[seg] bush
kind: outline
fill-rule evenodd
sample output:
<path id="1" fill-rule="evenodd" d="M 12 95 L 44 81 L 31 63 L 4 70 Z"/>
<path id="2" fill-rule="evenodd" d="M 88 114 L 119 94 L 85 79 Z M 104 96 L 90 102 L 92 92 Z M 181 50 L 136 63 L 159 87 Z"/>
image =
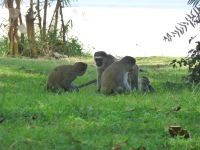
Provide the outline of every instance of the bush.
<path id="1" fill-rule="evenodd" d="M 5 55 L 7 53 L 8 49 L 8 38 L 4 37 L 0 39 L 0 56 Z"/>
<path id="2" fill-rule="evenodd" d="M 83 44 L 79 41 L 77 37 L 73 38 L 74 37 L 70 38 L 69 39 L 66 43 L 66 49 L 64 49 L 64 54 L 71 56 L 80 56 L 84 54 L 83 52 L 84 48 L 83 50 Z"/>
<path id="3" fill-rule="evenodd" d="M 43 42 L 40 38 L 36 38 L 35 45 L 35 46 L 38 51 L 38 55 L 43 56 L 47 55 L 53 52 L 57 52 L 61 54 L 64 54 L 68 56 L 89 56 L 90 54 L 84 50 L 83 45 L 79 39 L 77 38 L 79 37 L 75 37 L 67 38 L 69 39 L 65 42 L 63 42 L 62 38 L 55 33 L 53 32 L 49 32 L 46 40 L 44 41 Z M 24 40 L 24 43 L 20 43 L 19 53 L 24 56 L 30 56 L 31 50 L 29 49 L 29 45 L 28 40 L 26 37 Z M 8 52 L 8 38 L 6 37 L 4 37 L 0 39 L 0 55 L 6 55 Z"/>
<path id="4" fill-rule="evenodd" d="M 180 66 L 178 67 L 187 66 L 188 66 L 189 73 L 186 78 L 188 82 L 194 84 L 192 83 L 198 84 L 196 83 L 200 83 L 200 42 L 196 42 L 197 44 L 196 48 L 191 50 L 188 52 L 188 56 L 184 58 L 181 58 L 181 60 L 176 60 L 176 59 L 171 62 L 171 63 L 175 69 L 175 66 L 176 68 L 178 64 Z"/>
<path id="5" fill-rule="evenodd" d="M 69 39 L 65 42 L 64 43 L 62 39 L 60 38 L 62 37 L 57 36 L 56 33 L 52 32 L 49 32 L 47 40 L 48 46 L 48 51 L 54 52 L 58 52 L 62 54 L 64 54 L 68 56 L 80 56 L 85 55 L 84 50 L 83 45 L 79 39 L 77 38 L 79 37 L 73 37 L 67 38 Z"/>

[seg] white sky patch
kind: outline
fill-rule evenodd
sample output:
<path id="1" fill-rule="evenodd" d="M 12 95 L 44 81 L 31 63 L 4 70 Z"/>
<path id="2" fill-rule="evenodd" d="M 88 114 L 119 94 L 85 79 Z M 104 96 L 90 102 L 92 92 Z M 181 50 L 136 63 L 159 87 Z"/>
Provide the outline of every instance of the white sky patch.
<path id="1" fill-rule="evenodd" d="M 179 22 L 184 21 L 185 14 L 189 11 L 188 10 L 182 9 L 163 9 L 141 8 L 109 8 L 97 7 L 93 8 L 89 7 L 81 8 L 83 7 L 75 7 L 73 8 L 69 8 L 65 10 L 67 18 L 73 18 L 73 22 L 74 26 L 73 31 L 73 35 L 77 35 L 80 39 L 86 45 L 90 45 L 95 47 L 95 51 L 102 50 L 109 52 L 115 55 L 124 56 L 124 55 L 141 56 L 186 56 L 188 50 L 194 47 L 194 44 L 192 45 L 188 43 L 189 38 L 194 35 L 198 32 L 198 28 L 194 29 L 191 27 L 187 28 L 189 32 L 184 34 L 181 38 L 175 38 L 171 43 L 163 41 L 163 37 L 167 32 L 171 32 L 175 29 L 175 25 Z"/>

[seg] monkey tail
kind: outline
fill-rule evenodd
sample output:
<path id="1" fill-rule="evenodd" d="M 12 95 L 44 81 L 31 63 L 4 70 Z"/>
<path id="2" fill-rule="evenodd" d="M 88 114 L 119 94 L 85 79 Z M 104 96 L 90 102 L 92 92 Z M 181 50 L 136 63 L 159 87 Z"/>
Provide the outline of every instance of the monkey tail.
<path id="1" fill-rule="evenodd" d="M 80 89 L 81 88 L 87 86 L 91 84 L 96 83 L 97 80 L 95 79 L 90 81 L 89 81 L 85 83 L 78 86 L 76 87 Z"/>

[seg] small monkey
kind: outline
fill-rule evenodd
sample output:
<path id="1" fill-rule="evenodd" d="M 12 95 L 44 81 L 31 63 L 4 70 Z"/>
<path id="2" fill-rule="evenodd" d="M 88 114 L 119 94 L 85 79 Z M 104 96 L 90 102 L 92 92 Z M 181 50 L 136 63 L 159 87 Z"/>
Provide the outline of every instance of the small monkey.
<path id="1" fill-rule="evenodd" d="M 149 79 L 147 77 L 143 76 L 140 80 L 140 88 L 142 92 L 155 92 L 155 90 L 151 85 Z"/>
<path id="2" fill-rule="evenodd" d="M 49 91 L 58 92 L 61 90 L 68 91 L 77 91 L 79 90 L 77 86 L 76 86 L 72 83 L 76 78 L 77 76 L 81 76 L 85 73 L 87 68 L 87 64 L 82 62 L 77 62 L 73 65 L 61 65 L 53 69 L 53 71 L 49 74 L 47 82 L 47 88 Z"/>
<path id="3" fill-rule="evenodd" d="M 98 51 L 96 52 L 95 52 L 94 56 L 94 60 L 96 65 L 97 79 L 97 91 L 100 91 L 101 87 L 101 78 L 102 74 L 106 68 L 114 62 L 118 60 L 113 56 L 103 51 Z"/>
<path id="4" fill-rule="evenodd" d="M 111 94 L 120 93 L 121 93 L 132 90 L 131 89 L 131 86 L 129 82 L 128 81 L 128 74 L 133 70 L 133 66 L 134 66 L 136 62 L 135 58 L 134 58 L 130 56 L 125 56 L 120 60 L 113 63 L 108 67 L 107 68 L 103 73 L 101 79 L 101 92 L 107 95 Z"/>

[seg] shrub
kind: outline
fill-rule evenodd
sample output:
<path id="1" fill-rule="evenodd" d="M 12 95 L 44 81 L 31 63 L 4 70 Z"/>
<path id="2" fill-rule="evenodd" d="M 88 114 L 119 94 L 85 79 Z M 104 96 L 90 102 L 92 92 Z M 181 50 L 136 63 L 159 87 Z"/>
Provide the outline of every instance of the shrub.
<path id="1" fill-rule="evenodd" d="M 179 59 L 181 60 L 176 60 L 176 59 L 171 62 L 171 63 L 175 69 L 175 66 L 176 68 L 178 64 L 180 66 L 178 67 L 187 66 L 188 66 L 188 69 L 189 73 L 186 78 L 188 82 L 194 84 L 192 83 L 198 84 L 196 83 L 200 83 L 200 42 L 196 42 L 197 44 L 196 48 L 195 49 L 191 49 L 188 53 L 188 56 L 184 58 Z"/>
<path id="2" fill-rule="evenodd" d="M 8 49 L 8 38 L 4 37 L 0 39 L 0 56 L 5 55 L 7 53 Z"/>
<path id="3" fill-rule="evenodd" d="M 85 54 L 83 51 L 84 51 L 83 45 L 79 39 L 77 38 L 79 37 L 73 37 L 67 38 L 69 39 L 65 42 L 64 43 L 60 36 L 57 36 L 57 34 L 53 32 L 49 32 L 46 44 L 48 45 L 48 51 L 54 52 L 58 52 L 62 54 L 64 54 L 68 56 L 81 56 Z"/>

